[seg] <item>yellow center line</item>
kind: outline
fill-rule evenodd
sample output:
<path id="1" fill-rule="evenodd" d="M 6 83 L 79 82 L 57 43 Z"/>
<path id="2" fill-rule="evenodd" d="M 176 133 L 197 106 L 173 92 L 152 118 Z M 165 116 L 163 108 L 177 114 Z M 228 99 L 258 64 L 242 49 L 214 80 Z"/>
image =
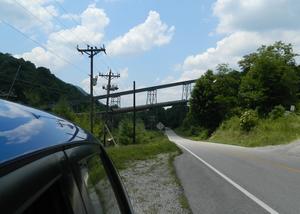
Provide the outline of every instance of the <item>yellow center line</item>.
<path id="1" fill-rule="evenodd" d="M 239 153 L 235 152 L 230 152 L 229 151 L 230 155 L 241 158 L 252 160 L 263 162 L 271 165 L 277 168 L 285 169 L 286 170 L 290 172 L 293 172 L 300 173 L 300 169 L 291 167 L 285 164 L 273 162 L 274 161 L 264 159 L 259 157 L 256 155 L 242 152 L 242 154 L 239 150 Z"/>

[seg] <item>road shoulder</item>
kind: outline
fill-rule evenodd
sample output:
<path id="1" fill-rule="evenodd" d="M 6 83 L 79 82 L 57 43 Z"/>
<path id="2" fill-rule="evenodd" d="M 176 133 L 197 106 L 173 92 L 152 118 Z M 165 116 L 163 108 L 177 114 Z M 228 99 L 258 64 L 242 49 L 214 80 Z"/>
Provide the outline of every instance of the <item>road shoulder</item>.
<path id="1" fill-rule="evenodd" d="M 182 185 L 191 209 L 193 213 L 238 213 L 242 214 L 247 213 L 268 213 L 255 203 L 210 169 L 187 152 L 183 150 L 183 154 L 176 157 L 174 163 L 177 175 Z"/>

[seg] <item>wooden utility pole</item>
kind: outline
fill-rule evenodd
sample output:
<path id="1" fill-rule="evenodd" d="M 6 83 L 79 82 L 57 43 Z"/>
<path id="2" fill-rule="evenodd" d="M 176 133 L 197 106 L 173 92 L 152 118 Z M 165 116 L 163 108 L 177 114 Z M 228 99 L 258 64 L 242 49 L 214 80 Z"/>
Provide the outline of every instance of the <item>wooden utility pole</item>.
<path id="1" fill-rule="evenodd" d="M 7 99 L 9 99 L 10 96 L 14 85 L 16 80 L 21 67 L 21 66 L 20 64 L 17 70 L 14 78 L 8 93 L 7 95 Z"/>
<path id="2" fill-rule="evenodd" d="M 101 74 L 100 72 L 99 76 L 102 77 L 106 78 L 108 81 L 108 83 L 106 87 L 104 85 L 103 88 L 107 91 L 106 104 L 106 110 L 105 123 L 104 127 L 105 127 L 105 126 L 109 128 L 108 125 L 108 121 L 109 115 L 108 117 L 109 111 L 109 99 L 110 91 L 118 90 L 118 87 L 116 85 L 112 85 L 111 82 L 112 79 L 115 78 L 119 78 L 120 76 L 120 74 L 116 74 L 112 73 L 111 69 L 110 69 L 108 74 Z M 106 144 L 106 129 L 104 128 L 104 132 L 103 139 L 104 147 Z"/>
<path id="3" fill-rule="evenodd" d="M 106 50 L 104 46 L 100 48 L 94 47 L 90 47 L 88 44 L 86 49 L 80 49 L 77 45 L 77 50 L 82 54 L 84 53 L 88 55 L 90 59 L 90 100 L 91 104 L 90 109 L 90 130 L 92 134 L 93 132 L 94 117 L 93 119 L 94 112 L 94 105 L 93 88 L 94 84 L 93 67 L 93 57 L 98 54 L 98 53 L 103 52 L 106 54 Z"/>
<path id="4" fill-rule="evenodd" d="M 136 142 L 136 108 L 135 110 L 136 105 L 136 101 L 135 97 L 136 99 L 135 92 L 135 81 L 133 81 L 133 144 L 137 143 Z"/>

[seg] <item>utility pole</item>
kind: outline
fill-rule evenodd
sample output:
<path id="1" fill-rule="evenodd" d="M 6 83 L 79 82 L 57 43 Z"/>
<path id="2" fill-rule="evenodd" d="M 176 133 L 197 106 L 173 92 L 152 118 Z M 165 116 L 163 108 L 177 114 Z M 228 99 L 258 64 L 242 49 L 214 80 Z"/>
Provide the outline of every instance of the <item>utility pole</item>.
<path id="1" fill-rule="evenodd" d="M 88 44 L 86 49 L 80 49 L 77 44 L 77 50 L 82 54 L 84 53 L 88 55 L 90 59 L 90 100 L 91 104 L 90 109 L 90 129 L 91 133 L 93 133 L 93 129 L 94 117 L 93 119 L 94 111 L 94 102 L 93 91 L 93 87 L 95 84 L 93 73 L 93 57 L 98 54 L 98 53 L 103 52 L 106 54 L 106 50 L 104 46 L 100 48 L 94 47 L 90 47 Z"/>
<path id="2" fill-rule="evenodd" d="M 136 142 L 136 109 L 135 106 L 136 108 L 136 103 L 135 88 L 135 81 L 133 81 L 133 144 L 137 143 Z"/>
<path id="3" fill-rule="evenodd" d="M 15 82 L 16 80 L 21 67 L 21 63 L 18 68 L 13 81 L 9 90 L 9 91 L 7 95 L 7 99 L 9 99 L 11 93 Z"/>
<path id="4" fill-rule="evenodd" d="M 104 127 L 105 127 L 105 124 L 108 128 L 108 123 L 109 105 L 109 99 L 110 91 L 113 91 L 118 90 L 118 86 L 114 85 L 111 84 L 111 80 L 114 78 L 119 78 L 120 76 L 120 74 L 116 74 L 112 73 L 111 69 L 110 69 L 108 74 L 105 74 L 99 73 L 99 77 L 103 77 L 107 79 L 108 81 L 108 82 L 107 86 L 103 86 L 103 90 L 104 88 L 107 92 L 106 105 L 106 110 L 105 123 Z M 103 139 L 104 147 L 106 144 L 106 129 L 104 128 L 104 134 Z"/>

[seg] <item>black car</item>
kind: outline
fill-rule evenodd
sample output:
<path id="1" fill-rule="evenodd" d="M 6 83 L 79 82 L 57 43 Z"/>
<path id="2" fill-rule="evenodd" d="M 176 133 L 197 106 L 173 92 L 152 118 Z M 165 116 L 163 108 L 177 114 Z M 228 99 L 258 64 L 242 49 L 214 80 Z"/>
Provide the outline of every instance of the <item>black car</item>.
<path id="1" fill-rule="evenodd" d="M 66 120 L 45 112 L 3 100 L 0 100 L 0 214 L 13 213 L 37 213 L 41 214 L 48 213 L 62 213 L 66 214 L 71 213 L 79 214 L 84 213 L 132 213 L 132 209 L 125 190 L 122 184 L 119 176 L 110 159 L 101 144 L 89 133 L 72 123 Z"/>

